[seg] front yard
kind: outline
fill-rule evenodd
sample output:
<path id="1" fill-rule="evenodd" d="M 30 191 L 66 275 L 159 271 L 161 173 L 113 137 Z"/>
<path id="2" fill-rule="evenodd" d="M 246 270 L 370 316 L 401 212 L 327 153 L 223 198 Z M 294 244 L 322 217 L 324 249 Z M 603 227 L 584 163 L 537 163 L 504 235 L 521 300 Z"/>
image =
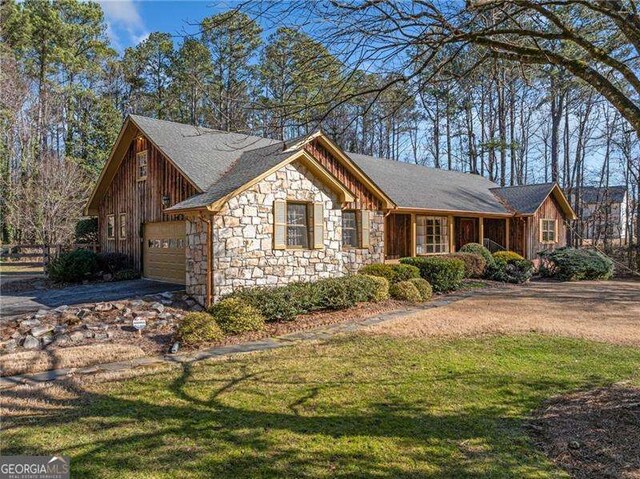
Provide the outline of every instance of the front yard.
<path id="1" fill-rule="evenodd" d="M 293 477 L 567 477 L 536 448 L 525 424 L 530 414 L 548 398 L 556 394 L 623 381 L 639 386 L 640 350 L 575 339 L 547 337 L 529 334 L 520 336 L 428 341 L 379 335 L 354 335 L 216 362 L 205 362 L 118 382 L 70 382 L 38 387 L 23 387 L 3 392 L 3 454 L 62 454 L 71 456 L 74 477 L 124 478 Z"/>

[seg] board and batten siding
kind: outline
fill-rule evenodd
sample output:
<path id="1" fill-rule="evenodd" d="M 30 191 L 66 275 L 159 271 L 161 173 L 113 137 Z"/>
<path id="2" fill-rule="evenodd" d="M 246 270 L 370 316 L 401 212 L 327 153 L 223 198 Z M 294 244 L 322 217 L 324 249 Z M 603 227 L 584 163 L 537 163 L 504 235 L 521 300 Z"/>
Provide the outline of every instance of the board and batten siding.
<path id="1" fill-rule="evenodd" d="M 173 221 L 183 218 L 178 215 L 168 215 L 163 213 L 162 196 L 169 195 L 169 207 L 197 193 L 196 188 L 144 137 L 138 137 L 132 141 L 120 166 L 99 205 L 99 238 L 102 252 L 121 252 L 130 256 L 136 269 L 141 269 L 142 224 L 150 222 Z M 148 151 L 147 162 L 147 176 L 145 180 L 138 180 L 136 154 L 146 149 Z M 115 215 L 116 223 L 116 238 L 111 240 L 107 236 L 107 227 L 108 215 Z M 126 238 L 121 240 L 119 236 L 119 216 L 122 212 L 126 214 Z"/>
<path id="2" fill-rule="evenodd" d="M 533 260 L 538 258 L 538 253 L 547 250 L 552 250 L 557 248 L 566 246 L 567 242 L 567 232 L 565 222 L 565 217 L 556 199 L 551 194 L 539 208 L 534 215 L 528 218 L 527 231 L 529 246 L 527 253 L 527 258 Z M 557 235 L 556 233 L 557 242 L 553 243 L 543 243 L 541 240 L 541 234 L 540 223 L 542 219 L 556 219 Z"/>

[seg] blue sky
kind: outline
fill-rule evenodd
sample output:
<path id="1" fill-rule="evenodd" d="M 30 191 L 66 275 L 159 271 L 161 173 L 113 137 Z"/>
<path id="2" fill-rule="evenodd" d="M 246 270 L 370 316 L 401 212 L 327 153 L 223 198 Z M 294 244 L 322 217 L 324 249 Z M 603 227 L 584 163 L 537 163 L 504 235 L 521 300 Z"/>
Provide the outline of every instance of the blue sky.
<path id="1" fill-rule="evenodd" d="M 132 0 L 99 0 L 105 13 L 109 36 L 115 49 L 121 52 L 127 47 L 135 45 L 147 37 L 150 32 L 160 31 L 179 36 L 196 31 L 195 27 L 188 25 L 199 21 L 207 16 L 227 10 L 233 7 L 235 2 L 229 1 L 157 0 L 136 1 Z"/>

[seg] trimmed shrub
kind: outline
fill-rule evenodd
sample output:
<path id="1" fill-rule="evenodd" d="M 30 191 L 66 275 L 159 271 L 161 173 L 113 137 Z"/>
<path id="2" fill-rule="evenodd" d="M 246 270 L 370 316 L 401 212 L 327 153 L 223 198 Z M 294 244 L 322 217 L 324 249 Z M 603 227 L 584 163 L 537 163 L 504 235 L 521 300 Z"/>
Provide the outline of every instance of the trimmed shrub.
<path id="1" fill-rule="evenodd" d="M 243 299 L 260 311 L 267 321 L 291 321 L 298 315 L 309 311 L 308 306 L 302 299 L 304 299 L 303 288 L 294 288 L 290 286 L 286 287 L 258 288 L 243 289 L 228 296 Z"/>
<path id="2" fill-rule="evenodd" d="M 383 277 L 389 281 L 389 283 L 393 283 L 401 281 L 405 281 L 412 278 L 416 278 L 420 277 L 419 269 L 414 266 L 403 264 L 387 264 L 378 263 L 367 265 L 360 269 L 359 273 L 374 276 Z"/>
<path id="3" fill-rule="evenodd" d="M 81 249 L 77 249 L 67 253 L 62 253 L 56 258 L 50 262 L 47 269 L 50 279 L 56 282 L 80 282 L 92 276 L 98 271 L 99 267 L 96 253 L 88 250 Z"/>
<path id="4" fill-rule="evenodd" d="M 422 301 L 429 301 L 432 296 L 432 288 L 428 281 L 422 278 L 413 278 L 407 281 L 411 283 L 417 288 L 421 296 Z"/>
<path id="5" fill-rule="evenodd" d="M 238 334 L 253 331 L 258 331 L 264 328 L 264 324 L 265 320 L 260 311 L 248 302 L 238 298 L 227 298 L 220 301 L 209 308 L 209 312 L 223 331 L 228 334 Z"/>
<path id="6" fill-rule="evenodd" d="M 487 248 L 482 245 L 478 243 L 469 243 L 464 245 L 460 248 L 459 252 L 470 253 L 478 254 L 484 258 L 487 267 L 494 266 L 495 261 L 491 253 Z"/>
<path id="7" fill-rule="evenodd" d="M 312 283 L 317 291 L 316 295 L 318 302 L 318 309 L 329 309 L 336 310 L 349 308 L 355 305 L 357 294 L 350 290 L 349 277 L 345 278 L 333 278 L 325 279 Z"/>
<path id="8" fill-rule="evenodd" d="M 503 260 L 508 262 L 514 260 L 521 260 L 525 259 L 524 257 L 517 253 L 512 251 L 498 251 L 492 254 L 495 260 Z"/>
<path id="9" fill-rule="evenodd" d="M 112 274 L 115 274 L 120 271 L 131 269 L 132 262 L 129 256 L 123 253 L 113 252 L 106 252 L 97 254 L 98 263 L 101 270 L 106 271 Z"/>
<path id="10" fill-rule="evenodd" d="M 136 270 L 132 269 L 122 269 L 124 270 L 117 271 L 114 275 L 114 280 L 119 281 L 129 280 L 136 279 L 140 277 L 140 273 Z"/>
<path id="11" fill-rule="evenodd" d="M 176 339 L 186 345 L 196 345 L 201 343 L 219 341 L 224 338 L 224 334 L 221 328 L 210 314 L 203 312 L 193 312 L 187 314 L 179 323 L 176 334 Z"/>
<path id="12" fill-rule="evenodd" d="M 390 291 L 391 297 L 398 300 L 416 302 L 422 302 L 422 297 L 417 287 L 412 282 L 408 281 L 400 281 L 402 282 L 395 283 L 390 286 Z"/>
<path id="13" fill-rule="evenodd" d="M 389 282 L 385 278 L 376 276 L 361 274 L 348 277 L 349 287 L 354 297 L 355 302 L 378 302 L 386 300 L 389 298 Z"/>
<path id="14" fill-rule="evenodd" d="M 514 259 L 507 261 L 501 258 L 496 258 L 495 265 L 490 272 L 492 280 L 518 284 L 526 282 L 530 280 L 533 274 L 533 264 L 531 261 L 524 259 Z"/>
<path id="15" fill-rule="evenodd" d="M 487 264 L 484 258 L 480 254 L 472 253 L 459 252 L 457 253 L 453 253 L 443 256 L 445 258 L 450 258 L 462 260 L 464 262 L 465 276 L 467 278 L 480 278 L 484 276 L 485 271 Z"/>
<path id="16" fill-rule="evenodd" d="M 540 272 L 542 276 L 551 277 L 564 281 L 594 280 L 607 279 L 612 277 L 614 270 L 614 264 L 612 260 L 603 254 L 595 250 L 577 249 L 568 247 L 564 247 L 551 251 L 546 251 L 539 254 L 542 260 L 542 264 L 540 268 Z"/>
<path id="17" fill-rule="evenodd" d="M 77 222 L 75 226 L 75 235 L 77 243 L 96 243 L 99 241 L 98 228 L 98 218 L 89 218 L 85 219 L 82 219 Z"/>
<path id="18" fill-rule="evenodd" d="M 462 260 L 451 258 L 433 256 L 435 257 L 420 257 L 402 258 L 400 263 L 414 265 L 419 268 L 421 277 L 430 283 L 434 292 L 447 292 L 460 288 L 465 272 L 465 265 Z"/>

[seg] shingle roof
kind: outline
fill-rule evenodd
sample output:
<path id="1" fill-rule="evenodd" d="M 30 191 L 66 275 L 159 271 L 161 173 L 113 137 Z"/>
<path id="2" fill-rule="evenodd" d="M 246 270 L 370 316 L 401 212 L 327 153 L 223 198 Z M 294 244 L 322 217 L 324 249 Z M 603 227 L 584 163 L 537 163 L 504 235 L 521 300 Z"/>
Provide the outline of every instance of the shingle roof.
<path id="1" fill-rule="evenodd" d="M 131 119 L 156 146 L 181 169 L 184 174 L 201 190 L 205 191 L 223 177 L 227 175 L 233 164 L 239 159 L 243 152 L 283 142 L 237 133 L 232 133 L 135 115 L 130 115 Z"/>
<path id="2" fill-rule="evenodd" d="M 611 202 L 616 203 L 621 203 L 624 199 L 627 190 L 625 186 L 610 186 L 608 187 L 583 187 L 580 192 L 583 203 L 590 204 L 599 203 L 606 198 Z"/>
<path id="3" fill-rule="evenodd" d="M 353 153 L 346 153 L 400 208 L 426 208 L 436 210 L 502 214 L 511 213 L 490 191 L 498 185 L 481 176 L 472 174 L 427 167 L 401 162 L 381 159 L 370 156 Z"/>
<path id="4" fill-rule="evenodd" d="M 556 183 L 543 183 L 539 184 L 492 188 L 491 191 L 500 197 L 517 212 L 521 214 L 532 214 L 536 212 L 540 206 L 551 192 Z"/>

